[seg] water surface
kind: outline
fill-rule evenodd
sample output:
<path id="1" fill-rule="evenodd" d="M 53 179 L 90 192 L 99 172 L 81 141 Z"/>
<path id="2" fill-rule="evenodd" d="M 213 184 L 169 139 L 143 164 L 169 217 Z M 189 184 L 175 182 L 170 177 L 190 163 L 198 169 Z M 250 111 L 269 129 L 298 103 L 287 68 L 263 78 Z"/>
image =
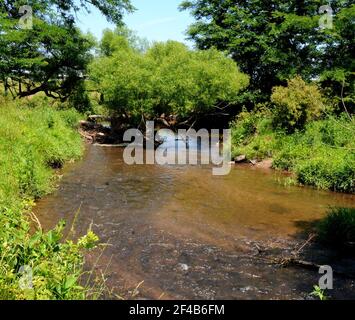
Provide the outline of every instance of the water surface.
<path id="1" fill-rule="evenodd" d="M 143 281 L 138 298 L 245 299 L 303 299 L 318 281 L 319 275 L 315 272 L 291 268 L 282 269 L 254 257 L 260 244 L 276 249 L 291 246 L 295 240 L 304 237 L 305 228 L 323 216 L 329 206 L 355 206 L 355 196 L 298 187 L 285 187 L 283 174 L 270 170 L 253 168 L 249 165 L 233 167 L 229 176 L 213 176 L 210 166 L 169 166 L 147 165 L 127 166 L 123 161 L 123 149 L 95 146 L 88 146 L 85 159 L 64 169 L 64 176 L 56 193 L 39 202 L 36 211 L 44 227 L 50 228 L 63 218 L 72 223 L 75 213 L 81 208 L 75 224 L 76 235 L 84 234 L 91 225 L 102 241 L 112 244 L 103 254 L 97 266 L 108 276 L 108 283 L 119 296 L 129 297 L 136 285 Z M 355 297 L 354 283 L 349 280 L 338 280 L 338 290 L 333 294 L 337 297 Z M 93 266 L 95 262 L 95 255 L 88 256 L 88 265 Z"/>

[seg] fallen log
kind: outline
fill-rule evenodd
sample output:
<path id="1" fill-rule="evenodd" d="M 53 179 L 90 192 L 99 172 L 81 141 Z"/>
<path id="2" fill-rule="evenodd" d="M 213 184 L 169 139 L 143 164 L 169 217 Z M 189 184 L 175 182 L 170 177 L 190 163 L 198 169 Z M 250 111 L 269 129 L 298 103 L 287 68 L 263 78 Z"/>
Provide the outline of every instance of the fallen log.
<path id="1" fill-rule="evenodd" d="M 105 148 L 124 148 L 128 146 L 129 145 L 128 143 L 114 144 L 108 144 L 94 143 L 94 146 L 97 146 Z"/>
<path id="2" fill-rule="evenodd" d="M 109 117 L 102 115 L 91 115 L 89 116 L 88 116 L 87 120 L 90 122 L 94 122 L 95 124 L 98 120 L 105 121 L 111 121 L 111 117 Z"/>
<path id="3" fill-rule="evenodd" d="M 84 138 L 90 142 L 93 142 L 95 140 L 94 135 L 87 133 L 86 132 L 82 130 L 78 130 L 80 135 Z"/>
<path id="4" fill-rule="evenodd" d="M 266 263 L 273 264 L 283 268 L 293 267 L 297 267 L 306 269 L 318 273 L 322 266 L 322 265 L 314 262 L 303 260 L 300 255 L 304 248 L 310 244 L 317 236 L 314 234 L 310 234 L 309 238 L 296 249 L 292 251 L 289 255 L 285 257 L 284 255 L 280 257 L 276 255 L 271 255 L 267 256 L 267 248 L 263 248 L 259 247 L 255 242 L 254 246 L 257 248 L 257 253 L 249 258 L 254 259 L 263 261 Z M 355 273 L 351 272 L 346 272 L 334 269 L 333 267 L 333 273 L 343 278 L 351 279 L 355 279 Z"/>
<path id="5" fill-rule="evenodd" d="M 86 121 L 83 120 L 79 122 L 80 126 L 81 127 L 87 130 L 94 130 L 98 127 L 97 126 L 94 122 Z"/>

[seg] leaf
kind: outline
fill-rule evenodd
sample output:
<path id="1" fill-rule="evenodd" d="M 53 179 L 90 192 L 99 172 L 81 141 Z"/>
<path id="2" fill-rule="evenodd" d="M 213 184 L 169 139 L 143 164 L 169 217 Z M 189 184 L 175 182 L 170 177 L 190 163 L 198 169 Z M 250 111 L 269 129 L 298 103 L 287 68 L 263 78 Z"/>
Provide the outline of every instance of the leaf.
<path id="1" fill-rule="evenodd" d="M 76 283 L 78 279 L 76 276 L 72 275 L 68 277 L 67 277 L 64 284 L 64 289 L 67 290 L 73 287 Z"/>

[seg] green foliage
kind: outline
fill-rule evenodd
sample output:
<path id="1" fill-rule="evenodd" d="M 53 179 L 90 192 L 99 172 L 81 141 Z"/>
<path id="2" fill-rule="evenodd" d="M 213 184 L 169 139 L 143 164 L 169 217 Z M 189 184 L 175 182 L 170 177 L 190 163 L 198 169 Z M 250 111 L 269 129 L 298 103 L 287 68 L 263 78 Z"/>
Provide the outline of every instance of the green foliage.
<path id="1" fill-rule="evenodd" d="M 343 192 L 355 193 L 355 154 L 344 154 L 342 151 L 339 155 L 335 152 L 327 152 L 326 150 L 322 150 L 318 157 L 313 157 L 308 161 L 304 161 L 297 164 L 296 169 L 298 176 L 298 180 L 301 184 L 312 185 L 320 189 L 329 189 L 334 191 Z"/>
<path id="2" fill-rule="evenodd" d="M 317 298 L 322 301 L 328 300 L 328 298 L 325 293 L 325 290 L 322 290 L 319 286 L 315 285 L 314 288 L 313 293 L 312 291 L 311 295 Z"/>
<path id="3" fill-rule="evenodd" d="M 51 179 L 52 174 L 51 166 L 57 167 L 70 160 L 79 158 L 83 150 L 80 137 L 73 129 L 78 123 L 79 115 L 72 110 L 62 110 L 58 111 L 48 106 L 48 99 L 36 98 L 37 107 L 29 108 L 34 102 L 30 100 L 26 103 L 21 104 L 13 102 L 6 102 L 0 106 L 0 205 L 8 205 L 19 197 L 39 197 L 49 192 L 52 186 Z"/>
<path id="4" fill-rule="evenodd" d="M 328 189 L 341 192 L 355 193 L 355 143 L 353 138 L 355 134 L 355 125 L 354 120 L 350 121 L 346 115 L 339 117 L 329 117 L 323 120 L 309 122 L 303 131 L 287 135 L 284 131 L 275 131 L 272 125 L 273 113 L 264 113 L 253 112 L 243 114 L 237 121 L 232 124 L 232 152 L 234 157 L 243 154 L 247 155 L 248 159 L 261 159 L 272 156 L 274 168 L 294 172 L 298 183 L 313 186 L 320 189 Z"/>
<path id="5" fill-rule="evenodd" d="M 354 43 L 355 33 L 355 4 L 353 3 L 340 10 L 336 15 L 333 22 L 335 26 L 331 29 L 327 29 L 325 33 L 326 35 L 324 42 L 327 46 L 324 46 L 324 53 L 327 58 L 322 61 L 322 71 L 320 80 L 328 95 L 339 106 L 340 110 L 344 111 L 344 102 L 349 112 L 354 113 L 355 103 L 355 62 L 354 55 L 355 47 Z"/>
<path id="6" fill-rule="evenodd" d="M 91 78 L 97 84 L 99 92 L 103 95 L 105 105 L 118 113 L 124 113 L 139 121 L 144 117 L 149 118 L 159 117 L 161 114 L 176 115 L 182 118 L 204 114 L 209 112 L 220 102 L 234 102 L 238 96 L 238 92 L 248 84 L 248 77 L 239 72 L 237 65 L 223 54 L 215 50 L 199 51 L 190 50 L 183 44 L 172 41 L 165 43 L 156 43 L 144 53 L 130 46 L 128 40 L 121 36 L 114 36 L 109 30 L 103 37 L 103 56 L 95 61 L 91 67 Z"/>
<path id="7" fill-rule="evenodd" d="M 310 121 L 318 118 L 325 109 L 322 96 L 316 85 L 310 84 L 306 84 L 300 76 L 288 81 L 288 86 L 284 87 L 280 86 L 273 89 L 273 93 L 271 97 L 271 102 L 275 105 L 274 116 L 274 126 L 285 129 L 289 132 L 292 132 L 297 129 L 303 129 L 306 123 Z"/>
<path id="8" fill-rule="evenodd" d="M 229 52 L 238 63 L 243 71 L 251 77 L 251 86 L 252 96 L 247 97 L 252 101 L 259 100 L 268 100 L 272 87 L 285 84 L 286 80 L 298 75 L 308 81 L 318 77 L 324 77 L 323 85 L 330 88 L 332 95 L 341 96 L 341 83 L 335 77 L 339 70 L 343 72 L 345 81 L 344 98 L 354 93 L 354 33 L 355 29 L 354 18 L 355 6 L 352 1 L 336 0 L 331 2 L 331 6 L 334 11 L 334 21 L 333 28 L 322 30 L 319 26 L 319 22 L 322 15 L 318 13 L 321 6 L 327 4 L 320 0 L 308 1 L 288 1 L 276 0 L 268 1 L 256 0 L 252 1 L 230 0 L 221 1 L 209 0 L 186 0 L 181 5 L 181 10 L 189 10 L 197 21 L 189 27 L 188 34 L 195 42 L 200 49 L 215 48 Z"/>
<path id="9" fill-rule="evenodd" d="M 76 86 L 71 93 L 68 100 L 68 104 L 72 106 L 81 113 L 90 113 L 91 110 L 92 112 L 92 105 L 89 94 L 87 92 L 86 87 L 86 83 L 83 81 L 79 81 Z"/>
<path id="10" fill-rule="evenodd" d="M 128 0 L 114 0 L 106 1 L 102 0 L 90 1 L 82 0 L 78 1 L 44 0 L 34 0 L 29 2 L 24 0 L 16 1 L 1 1 L 0 6 L 0 79 L 4 86 L 6 95 L 11 93 L 14 97 L 24 97 L 33 95 L 39 92 L 44 92 L 47 96 L 58 98 L 64 101 L 75 91 L 82 81 L 86 73 L 86 69 L 91 57 L 90 51 L 95 43 L 91 35 L 84 36 L 75 25 L 75 15 L 81 9 L 88 10 L 90 3 L 98 8 L 109 20 L 117 23 L 121 22 L 123 11 L 132 9 Z M 29 28 L 19 28 L 18 24 L 21 17 L 19 10 L 22 5 L 30 5 L 32 9 L 33 21 L 33 26 Z"/>
<path id="11" fill-rule="evenodd" d="M 88 237 L 92 239 L 89 246 L 85 246 L 85 250 L 94 248 L 97 238 L 91 232 L 76 243 L 64 240 L 62 234 L 65 223 L 61 222 L 56 228 L 45 233 L 40 230 L 35 232 L 31 231 L 29 219 L 32 204 L 26 201 L 19 204 L 11 209 L 0 207 L 0 240 L 1 244 L 0 251 L 0 300 L 78 300 L 86 299 L 91 297 L 90 289 L 81 285 L 80 282 L 83 275 L 83 247 L 81 243 Z M 30 269 L 31 275 L 29 287 L 21 287 L 21 282 L 26 275 L 20 272 L 23 265 Z"/>
<path id="12" fill-rule="evenodd" d="M 239 114 L 236 121 L 231 124 L 232 128 L 232 154 L 234 157 L 245 153 L 249 159 L 258 159 L 260 160 L 264 158 L 270 157 L 274 148 L 275 138 L 275 134 L 272 129 L 270 113 L 266 108 L 262 111 L 254 112 L 249 113 L 245 111 Z"/>
<path id="13" fill-rule="evenodd" d="M 355 243 L 355 208 L 334 208 L 329 211 L 327 215 L 318 225 L 318 234 L 319 240 L 329 245 L 339 248 L 343 249 L 348 248 Z"/>
<path id="14" fill-rule="evenodd" d="M 340 118 L 331 117 L 327 119 L 319 121 L 315 121 L 308 124 L 304 132 L 282 137 L 279 141 L 278 149 L 274 158 L 274 167 L 294 171 L 297 175 L 298 182 L 302 184 L 315 186 L 320 189 L 329 189 L 334 191 L 355 193 L 355 146 L 353 137 L 355 133 L 355 126 L 354 121 L 349 121 L 345 115 Z"/>
<path id="15" fill-rule="evenodd" d="M 99 53 L 104 56 L 112 56 L 116 51 L 121 50 L 128 50 L 131 48 L 137 51 L 142 53 L 146 52 L 149 48 L 150 44 L 148 40 L 143 38 L 140 38 L 135 32 L 131 30 L 126 27 L 118 27 L 113 31 L 109 29 L 104 30 L 102 38 L 99 45 Z"/>
<path id="16" fill-rule="evenodd" d="M 96 294 L 94 289 L 81 285 L 83 275 L 84 251 L 95 247 L 98 240 L 97 236 L 89 230 L 88 234 L 75 242 L 63 239 L 63 230 L 65 223 L 61 222 L 56 228 L 45 233 L 40 228 L 36 229 L 31 221 L 33 215 L 31 208 L 35 205 L 32 199 L 42 196 L 52 190 L 54 181 L 51 166 L 81 157 L 83 151 L 81 138 L 75 131 L 80 115 L 72 109 L 66 110 L 58 110 L 48 106 L 50 101 L 46 98 L 34 97 L 33 99 L 19 102 L 10 102 L 6 99 L 0 98 L 0 232 L 0 299 L 30 299 L 43 300 L 84 299 L 93 298 Z M 24 275 L 20 268 L 24 266 L 30 268 L 32 275 L 32 287 L 21 287 Z"/>
<path id="17" fill-rule="evenodd" d="M 98 236 L 91 230 L 89 230 L 87 234 L 78 241 L 78 246 L 81 248 L 87 249 L 91 249 L 95 248 L 97 243 L 99 240 Z"/>

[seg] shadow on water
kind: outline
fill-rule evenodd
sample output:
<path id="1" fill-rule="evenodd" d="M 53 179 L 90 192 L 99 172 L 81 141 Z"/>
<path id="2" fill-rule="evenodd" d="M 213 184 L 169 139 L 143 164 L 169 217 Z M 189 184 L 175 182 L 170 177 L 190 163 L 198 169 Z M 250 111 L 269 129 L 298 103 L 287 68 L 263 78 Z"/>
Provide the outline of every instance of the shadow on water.
<path id="1" fill-rule="evenodd" d="M 222 177 L 212 176 L 211 166 L 190 166 L 126 165 L 122 158 L 123 149 L 89 146 L 84 160 L 64 170 L 64 177 L 57 192 L 39 202 L 36 211 L 44 228 L 53 227 L 61 218 L 71 223 L 77 210 L 81 208 L 75 224 L 77 236 L 85 233 L 91 224 L 103 242 L 110 243 L 99 262 L 98 268 L 106 272 L 109 286 L 120 296 L 130 297 L 130 292 L 143 280 L 138 298 L 245 299 L 304 299 L 319 280 L 317 272 L 295 268 L 281 268 L 257 257 L 261 246 L 282 254 L 289 254 L 305 236 L 304 231 L 315 221 L 323 216 L 328 206 L 355 206 L 355 196 L 323 192 L 305 188 L 285 187 L 278 181 L 284 176 L 271 170 L 253 169 L 247 166 L 235 167 L 230 175 Z M 340 289 L 334 291 L 334 298 L 354 297 L 353 280 L 340 279 L 335 285 Z M 93 266 L 96 259 L 95 254 L 90 254 L 87 259 L 89 269 Z M 317 255 L 320 251 L 308 249 L 310 255 Z"/>
<path id="2" fill-rule="evenodd" d="M 336 248 L 329 244 L 321 243 L 316 236 L 317 226 L 321 219 L 315 219 L 317 220 L 305 221 L 297 221 L 295 224 L 298 230 L 294 237 L 296 239 L 304 240 L 303 245 L 311 237 L 312 239 L 302 250 L 298 256 L 298 260 L 307 262 L 311 266 L 305 267 L 313 271 L 314 275 L 314 285 L 318 284 L 319 278 L 325 274 L 319 274 L 319 266 L 329 266 L 333 269 L 334 283 L 334 289 L 326 291 L 327 296 L 332 299 L 348 299 L 355 300 L 355 257 L 354 252 L 347 250 L 341 250 L 341 248 Z M 300 292 L 305 290 L 304 286 L 301 282 L 297 287 Z M 302 272 L 306 271 L 302 267 L 297 271 Z"/>

